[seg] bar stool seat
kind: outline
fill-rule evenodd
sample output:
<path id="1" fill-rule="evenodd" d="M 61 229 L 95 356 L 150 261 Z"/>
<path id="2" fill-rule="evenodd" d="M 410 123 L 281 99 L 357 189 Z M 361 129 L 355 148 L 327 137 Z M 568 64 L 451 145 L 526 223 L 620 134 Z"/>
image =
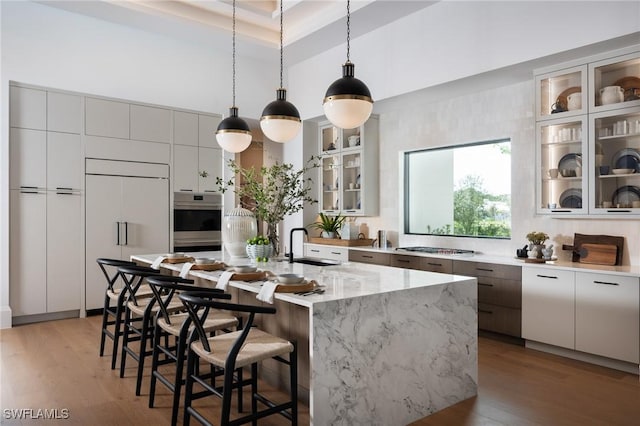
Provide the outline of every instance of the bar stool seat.
<path id="1" fill-rule="evenodd" d="M 222 313 L 209 313 L 203 325 L 204 330 L 208 333 L 214 331 L 227 328 L 234 328 L 238 326 L 239 322 L 237 318 L 228 314 Z M 179 313 L 171 315 L 171 323 L 168 323 L 165 318 L 159 317 L 156 324 L 161 329 L 174 336 L 179 336 L 183 326 L 184 321 L 189 317 L 188 313 Z M 179 301 L 181 309 L 185 306 Z M 193 330 L 193 325 L 191 325 L 189 330 Z"/>
<path id="2" fill-rule="evenodd" d="M 143 316 L 148 308 L 147 304 L 142 305 L 129 301 L 127 304 L 127 308 L 134 314 L 139 316 Z M 178 300 L 172 300 L 166 308 L 170 313 L 179 311 L 184 309 L 183 304 Z M 150 308 L 150 313 L 155 314 L 160 310 L 160 306 L 156 303 Z"/>
<path id="3" fill-rule="evenodd" d="M 294 347 L 292 343 L 286 340 L 267 333 L 257 328 L 251 328 L 247 337 L 235 360 L 235 367 L 239 368 L 253 364 L 260 361 L 282 355 L 287 355 L 293 351 Z M 200 358 L 220 368 L 224 368 L 228 357 L 234 344 L 241 335 L 242 331 L 236 331 L 215 336 L 208 338 L 211 351 L 207 351 L 203 346 L 202 341 L 196 341 L 191 344 L 191 349 L 198 354 Z"/>

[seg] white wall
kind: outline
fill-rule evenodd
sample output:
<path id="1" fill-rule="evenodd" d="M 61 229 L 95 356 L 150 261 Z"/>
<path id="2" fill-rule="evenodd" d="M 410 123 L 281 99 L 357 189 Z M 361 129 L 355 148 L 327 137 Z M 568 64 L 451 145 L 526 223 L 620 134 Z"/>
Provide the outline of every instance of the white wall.
<path id="1" fill-rule="evenodd" d="M 226 114 L 231 103 L 231 38 L 229 42 L 229 51 L 213 51 L 204 40 L 200 46 L 82 16 L 35 3 L 20 1 L 1 1 L 0 5 L 1 15 L 1 42 L 2 62 L 0 68 L 1 109 L 0 178 L 0 324 L 6 324 L 8 316 L 8 225 L 8 82 L 12 80 L 30 84 L 175 107 Z M 278 74 L 277 51 L 274 50 L 274 62 L 268 63 L 245 57 L 238 51 L 237 66 L 237 102 L 242 116 L 259 117 L 265 105 L 274 99 Z"/>

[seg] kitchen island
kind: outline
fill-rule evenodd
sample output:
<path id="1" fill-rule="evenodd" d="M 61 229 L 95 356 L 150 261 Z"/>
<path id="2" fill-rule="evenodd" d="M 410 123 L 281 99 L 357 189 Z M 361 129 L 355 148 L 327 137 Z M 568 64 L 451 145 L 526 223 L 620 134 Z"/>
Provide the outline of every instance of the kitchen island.
<path id="1" fill-rule="evenodd" d="M 260 326 L 283 337 L 297 340 L 301 357 L 299 379 L 302 395 L 307 388 L 311 423 L 317 425 L 402 425 L 426 416 L 477 394 L 477 286 L 475 278 L 351 262 L 323 267 L 275 261 L 260 264 L 260 268 L 276 273 L 299 273 L 325 287 L 325 293 L 306 296 L 283 293 L 275 293 L 276 319 Z M 242 303 L 261 303 L 254 298 L 260 289 L 261 282 L 230 281 L 228 289 Z M 217 280 L 221 272 L 189 271 L 190 277 L 210 285 Z M 158 254 L 131 256 L 137 262 L 152 264 Z M 220 252 L 200 253 L 194 255 L 225 260 Z M 180 271 L 182 265 L 162 263 L 161 267 L 176 272 Z"/>

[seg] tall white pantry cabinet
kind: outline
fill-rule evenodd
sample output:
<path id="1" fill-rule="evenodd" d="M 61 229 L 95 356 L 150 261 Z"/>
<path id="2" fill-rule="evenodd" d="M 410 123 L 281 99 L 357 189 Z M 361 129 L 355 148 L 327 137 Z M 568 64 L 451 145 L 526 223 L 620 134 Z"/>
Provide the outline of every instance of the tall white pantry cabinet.
<path id="1" fill-rule="evenodd" d="M 66 312 L 76 316 L 81 306 L 81 285 L 83 277 L 84 253 L 82 241 L 82 153 L 81 149 L 82 99 L 78 95 L 14 86 L 10 86 L 10 303 L 13 317 L 19 317 L 58 312 Z"/>

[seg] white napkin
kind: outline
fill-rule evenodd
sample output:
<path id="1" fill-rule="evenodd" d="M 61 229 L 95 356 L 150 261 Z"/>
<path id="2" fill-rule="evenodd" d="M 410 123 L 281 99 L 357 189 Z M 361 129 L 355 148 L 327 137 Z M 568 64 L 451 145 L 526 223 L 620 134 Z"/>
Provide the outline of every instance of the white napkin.
<path id="1" fill-rule="evenodd" d="M 263 283 L 263 284 L 256 298 L 261 301 L 268 303 L 273 304 L 274 294 L 278 285 L 278 283 L 274 281 L 267 281 Z"/>
<path id="2" fill-rule="evenodd" d="M 159 269 L 160 264 L 167 258 L 164 256 L 158 256 L 150 266 L 151 268 L 155 269 Z"/>
<path id="3" fill-rule="evenodd" d="M 226 288 L 230 279 L 233 275 L 235 271 L 224 271 L 220 276 L 217 281 L 216 288 L 221 290 L 226 291 Z"/>
<path id="4" fill-rule="evenodd" d="M 183 264 L 183 265 L 179 275 L 181 278 L 186 279 L 190 270 L 194 264 L 195 263 L 187 262 Z"/>

